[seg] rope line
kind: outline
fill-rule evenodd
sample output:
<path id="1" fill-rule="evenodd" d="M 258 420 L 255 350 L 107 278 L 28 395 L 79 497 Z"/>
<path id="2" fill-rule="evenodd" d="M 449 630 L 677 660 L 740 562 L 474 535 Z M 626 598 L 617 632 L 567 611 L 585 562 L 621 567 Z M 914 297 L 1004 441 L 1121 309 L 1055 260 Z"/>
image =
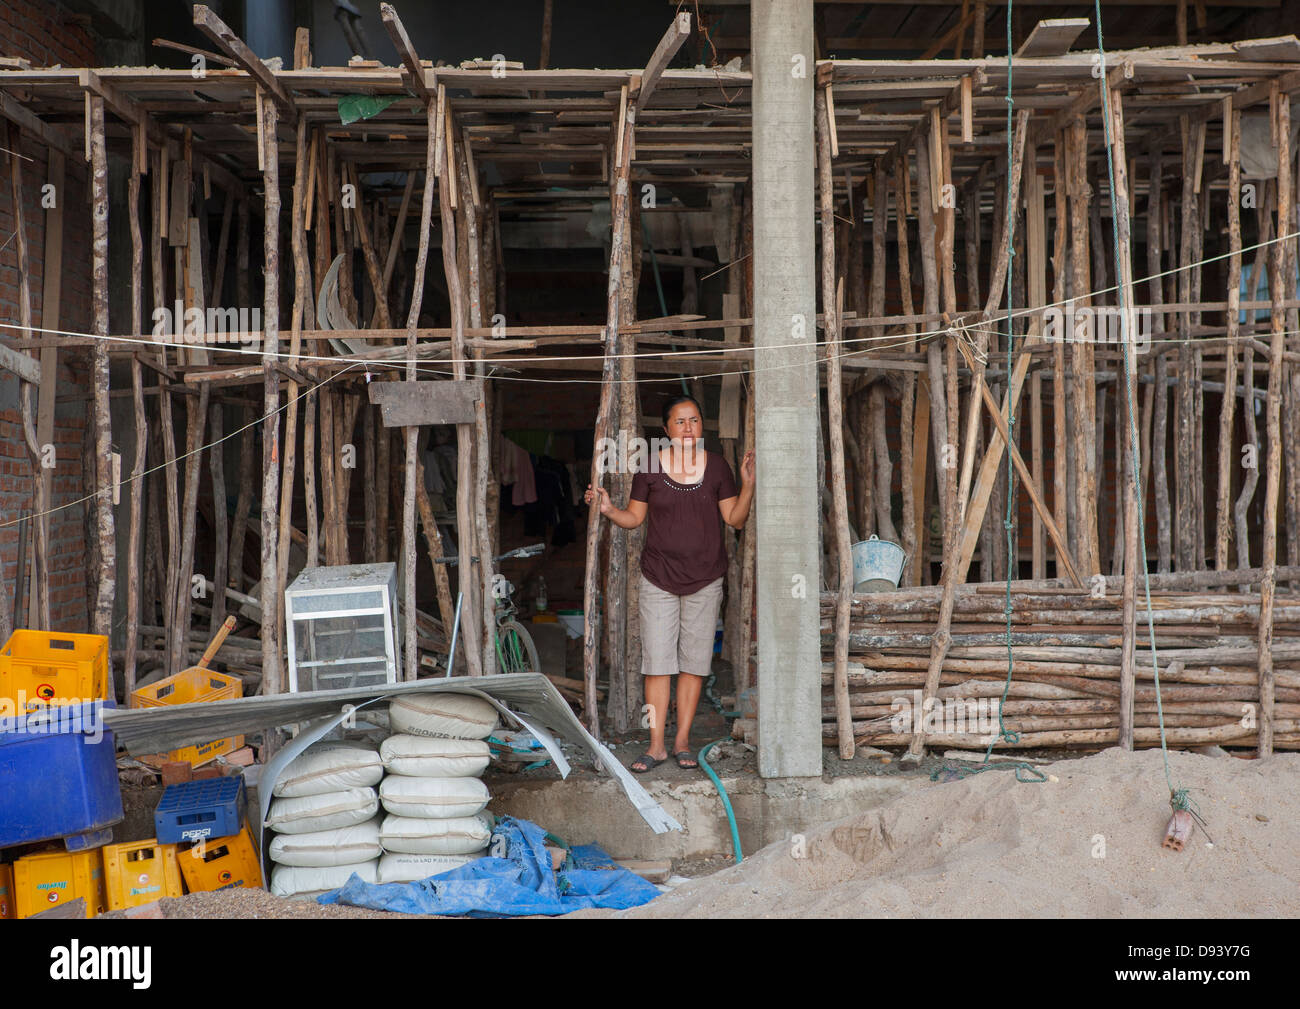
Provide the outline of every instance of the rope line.
<path id="1" fill-rule="evenodd" d="M 369 358 L 341 355 L 294 354 L 289 350 L 270 351 L 228 344 L 200 344 L 152 337 L 116 335 L 102 336 L 95 333 L 27 326 L 0 321 L 0 329 L 140 345 L 153 348 L 206 349 L 261 359 L 271 357 L 289 361 L 355 364 L 359 367 L 380 366 L 395 368 L 428 360 L 420 357 Z M 654 359 L 711 355 L 730 348 L 722 347 L 656 351 L 649 350 L 622 353 L 533 357 L 508 357 L 494 354 L 490 363 L 496 365 L 510 364 L 561 363 L 572 361 L 604 361 L 608 356 L 618 360 L 624 357 Z M 889 342 L 887 349 L 949 334 L 951 326 L 942 325 L 908 334 L 889 334 L 842 339 L 838 342 L 845 345 Z M 1069 298 L 1011 311 L 1009 317 L 1018 318 L 1114 292 L 1117 288 L 1113 285 Z M 1135 279 L 1134 286 L 1229 258 L 1229 253 L 1206 257 L 1194 262 Z M 1300 230 L 1286 235 L 1265 240 L 1243 248 L 1241 254 L 1299 237 Z M 789 343 L 764 345 L 761 349 L 746 344 L 739 351 L 780 350 L 807 346 L 807 341 L 795 341 Z M 437 359 L 449 365 L 478 363 L 478 357 L 456 358 Z M 964 324 L 973 332 L 997 332 L 967 319 Z M 1159 314 L 1178 314 L 1163 305 L 1140 306 Z M 1257 323 L 1268 309 L 1256 308 Z M 1188 342 L 1181 338 L 1153 342 Z M 287 343 L 287 337 L 281 333 L 280 343 Z M 726 328 L 720 319 L 719 325 L 711 328 Z M 871 328 L 889 325 L 881 322 Z M 814 341 L 818 347 L 826 344 Z"/>
<path id="2" fill-rule="evenodd" d="M 1136 416 L 1135 387 L 1135 374 L 1130 362 L 1130 355 L 1125 352 L 1124 361 L 1127 418 L 1129 422 L 1130 456 L 1137 513 L 1137 525 L 1141 564 L 1147 612 L 1147 622 L 1158 718 L 1163 769 L 1170 796 L 1170 805 L 1174 811 L 1185 810 L 1191 813 L 1205 829 L 1186 788 L 1175 788 L 1170 770 L 1159 675 L 1159 662 L 1150 585 L 1149 564 L 1146 545 L 1144 503 L 1138 490 L 1141 486 L 1140 447 Z M 1105 138 L 1106 142 L 1108 178 L 1113 208 L 1116 198 L 1113 126 L 1109 89 L 1106 82 L 1106 56 L 1103 37 L 1100 0 L 1094 0 L 1097 31 Z M 1122 327 L 1130 325 L 1123 285 L 1118 283 L 1121 276 L 1121 254 L 1117 222 L 1112 220 L 1113 253 Z"/>
<path id="3" fill-rule="evenodd" d="M 976 765 L 956 766 L 947 761 L 930 776 L 937 781 L 942 774 L 959 779 L 991 770 L 1013 769 L 1017 781 L 1023 783 L 1042 783 L 1047 781 L 1047 776 L 1027 762 L 1010 760 L 994 763 L 991 759 L 994 746 L 1000 739 L 1013 746 L 1020 741 L 1020 733 L 1006 728 L 1004 710 L 1013 677 L 1014 663 L 1012 584 L 1012 568 L 1015 561 L 1013 511 L 1015 500 L 1015 470 L 1010 461 L 1010 454 L 1016 443 L 1017 417 L 1014 397 L 1008 395 L 1007 495 L 1003 525 L 1007 551 L 1006 582 L 1004 609 L 1007 657 L 1007 671 L 998 708 L 998 733 L 990 735 L 982 762 Z M 1014 273 L 1015 239 L 1015 208 L 1012 200 L 1007 199 L 1005 232 L 1009 262 L 1004 279 L 1007 304 L 1004 335 L 1006 340 L 1005 368 L 1008 376 L 1012 375 L 1015 338 L 1013 321 L 1015 317 L 1012 278 Z M 1012 20 L 1014 0 L 1008 0 L 1005 23 L 1008 56 L 1006 101 L 1006 156 L 1009 173 L 1013 164 L 1013 112 L 1015 103 L 1012 89 L 1013 71 Z"/>

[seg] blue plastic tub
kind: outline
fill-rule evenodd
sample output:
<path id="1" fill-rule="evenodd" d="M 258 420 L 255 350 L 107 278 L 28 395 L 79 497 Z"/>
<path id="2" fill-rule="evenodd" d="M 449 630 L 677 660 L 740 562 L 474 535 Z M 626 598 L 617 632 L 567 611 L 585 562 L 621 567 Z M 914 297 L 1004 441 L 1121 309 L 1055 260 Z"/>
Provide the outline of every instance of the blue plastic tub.
<path id="1" fill-rule="evenodd" d="M 117 775 L 113 734 L 100 721 L 101 707 L 113 707 L 112 701 L 51 707 L 41 712 L 18 716 L 0 707 L 0 848 L 62 838 L 68 851 L 84 850 L 111 841 L 111 825 L 121 821 L 124 815 Z"/>
<path id="2" fill-rule="evenodd" d="M 244 785 L 242 777 L 221 777 L 167 786 L 155 811 L 156 840 L 164 844 L 169 844 L 226 837 L 239 833 L 241 828 Z"/>

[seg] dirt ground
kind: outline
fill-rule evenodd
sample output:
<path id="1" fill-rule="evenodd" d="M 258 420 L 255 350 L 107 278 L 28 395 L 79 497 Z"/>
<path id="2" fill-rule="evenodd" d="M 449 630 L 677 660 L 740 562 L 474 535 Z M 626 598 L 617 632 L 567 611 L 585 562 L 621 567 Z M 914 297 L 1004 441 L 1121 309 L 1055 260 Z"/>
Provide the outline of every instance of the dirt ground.
<path id="1" fill-rule="evenodd" d="M 684 884 L 643 907 L 620 912 L 584 911 L 576 916 L 672 918 L 683 917 L 1292 917 L 1300 913 L 1300 755 L 1280 754 L 1265 763 L 1172 751 L 1169 760 L 1174 785 L 1188 788 L 1206 823 L 1181 853 L 1160 847 L 1170 812 L 1160 750 L 1127 753 L 1114 749 L 1041 767 L 1051 778 L 1043 784 L 1019 783 L 1010 770 L 991 771 L 954 781 L 926 783 L 878 809 L 810 831 L 801 843 L 783 842 L 766 847 L 738 865 Z"/>
<path id="2" fill-rule="evenodd" d="M 1160 751 L 1111 751 L 1038 765 L 1050 779 L 1042 784 L 1018 782 L 1010 769 L 933 782 L 920 769 L 898 770 L 919 778 L 915 789 L 877 809 L 811 830 L 802 838 L 767 846 L 736 866 L 725 858 L 674 865 L 675 887 L 646 906 L 619 912 L 583 911 L 569 917 L 1177 917 L 1295 917 L 1300 908 L 1300 754 L 1280 754 L 1264 764 L 1232 757 L 1170 752 L 1170 773 L 1176 786 L 1188 788 L 1206 825 L 1180 853 L 1160 847 L 1170 810 Z M 278 898 L 262 891 L 235 890 L 162 900 L 160 909 L 166 918 L 404 918 L 409 916 Z"/>

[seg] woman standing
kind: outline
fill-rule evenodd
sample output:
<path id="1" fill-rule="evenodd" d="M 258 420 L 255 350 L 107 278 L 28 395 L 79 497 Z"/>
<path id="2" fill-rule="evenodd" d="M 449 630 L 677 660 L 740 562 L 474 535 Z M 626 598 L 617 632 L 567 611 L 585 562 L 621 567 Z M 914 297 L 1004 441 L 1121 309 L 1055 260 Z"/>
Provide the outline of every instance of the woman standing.
<path id="1" fill-rule="evenodd" d="M 629 767 L 641 774 L 667 759 L 665 723 L 673 675 L 677 675 L 677 726 L 672 755 L 681 768 L 698 767 L 690 748 L 690 730 L 705 679 L 709 675 L 727 560 L 719 519 L 738 530 L 745 526 L 755 490 L 754 452 L 746 453 L 741 466 L 742 485 L 738 492 L 730 468 L 721 457 L 704 449 L 701 406 L 692 396 L 680 395 L 669 400 L 663 410 L 663 422 L 671 444 L 650 460 L 649 472 L 635 472 L 627 509 L 613 507 L 606 489 L 587 488 L 585 498 L 588 504 L 599 494 L 599 512 L 624 529 L 636 529 L 649 515 L 650 521 L 641 556 L 640 611 L 646 700 L 650 708 L 651 748 Z"/>

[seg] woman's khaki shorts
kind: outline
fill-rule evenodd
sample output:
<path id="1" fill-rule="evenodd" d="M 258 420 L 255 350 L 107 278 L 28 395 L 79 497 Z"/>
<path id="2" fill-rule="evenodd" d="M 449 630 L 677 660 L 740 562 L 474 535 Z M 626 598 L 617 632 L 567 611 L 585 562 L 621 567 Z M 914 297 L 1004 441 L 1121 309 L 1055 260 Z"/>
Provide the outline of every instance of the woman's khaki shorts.
<path id="1" fill-rule="evenodd" d="M 640 582 L 640 613 L 643 654 L 642 672 L 644 676 L 670 675 L 681 672 L 702 676 L 710 675 L 718 615 L 723 594 L 723 577 L 689 595 L 679 596 L 665 591 L 651 583 L 642 574 Z"/>

